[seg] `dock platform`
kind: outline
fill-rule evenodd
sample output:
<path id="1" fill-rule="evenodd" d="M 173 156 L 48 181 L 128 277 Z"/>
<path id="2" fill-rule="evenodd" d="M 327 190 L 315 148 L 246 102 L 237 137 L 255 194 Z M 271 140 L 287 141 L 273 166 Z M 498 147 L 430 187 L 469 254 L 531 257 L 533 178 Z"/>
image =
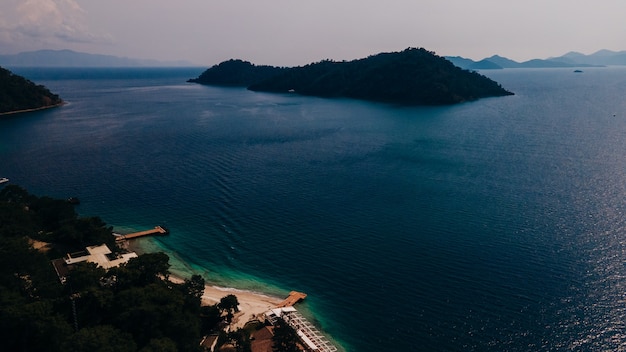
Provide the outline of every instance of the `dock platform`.
<path id="1" fill-rule="evenodd" d="M 303 300 L 307 297 L 307 294 L 300 292 L 295 291 L 291 291 L 288 297 L 283 301 L 277 305 L 277 308 L 281 308 L 295 305 L 297 303 Z"/>
<path id="2" fill-rule="evenodd" d="M 116 241 L 122 241 L 141 237 L 153 235 L 164 235 L 169 233 L 169 231 L 165 228 L 161 226 L 156 226 L 154 229 L 143 231 L 117 236 Z"/>

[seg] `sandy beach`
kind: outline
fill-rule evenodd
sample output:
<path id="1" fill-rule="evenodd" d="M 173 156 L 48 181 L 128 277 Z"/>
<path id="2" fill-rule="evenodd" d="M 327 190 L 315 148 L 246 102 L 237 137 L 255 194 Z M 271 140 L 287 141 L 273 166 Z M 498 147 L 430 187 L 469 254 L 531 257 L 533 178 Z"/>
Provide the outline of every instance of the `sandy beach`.
<path id="1" fill-rule="evenodd" d="M 220 299 L 230 294 L 236 295 L 239 305 L 240 312 L 236 313 L 231 325 L 232 329 L 242 328 L 247 322 L 261 315 L 270 309 L 275 308 L 283 299 L 272 297 L 258 293 L 232 288 L 228 288 L 210 285 L 205 285 L 205 289 L 202 298 L 202 305 L 212 305 L 219 303 Z M 177 283 L 181 283 L 185 280 L 177 276 L 170 276 L 170 281 Z"/>
<path id="2" fill-rule="evenodd" d="M 212 305 L 219 303 L 220 299 L 230 294 L 236 295 L 239 305 L 240 312 L 235 315 L 231 324 L 231 329 L 236 329 L 242 327 L 249 321 L 261 315 L 271 309 L 276 307 L 287 297 L 275 297 L 251 291 L 227 287 L 223 287 L 210 284 L 206 284 L 202 298 L 202 305 Z M 157 251 L 162 249 L 150 247 L 149 241 L 131 241 L 126 241 L 128 250 L 141 254 Z M 185 274 L 177 272 L 170 274 L 169 280 L 176 283 L 183 283 Z"/>

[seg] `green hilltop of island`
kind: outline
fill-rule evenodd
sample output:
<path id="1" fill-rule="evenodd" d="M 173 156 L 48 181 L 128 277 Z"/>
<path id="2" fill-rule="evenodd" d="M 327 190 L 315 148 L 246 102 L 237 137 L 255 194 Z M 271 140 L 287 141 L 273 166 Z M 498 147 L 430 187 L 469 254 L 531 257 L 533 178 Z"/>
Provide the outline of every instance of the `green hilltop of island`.
<path id="1" fill-rule="evenodd" d="M 332 98 L 348 98 L 409 105 L 445 105 L 477 100 L 482 98 L 513 95 L 496 82 L 478 73 L 460 68 L 444 58 L 422 48 L 409 48 L 399 52 L 381 53 L 361 59 L 340 62 L 328 60 L 292 68 L 268 66 L 258 66 L 246 61 L 233 59 L 225 61 L 206 70 L 198 77 L 188 81 L 207 85 L 242 86 L 254 91 L 281 93 L 294 93 L 309 96 Z"/>
<path id="2" fill-rule="evenodd" d="M 63 100 L 57 95 L 49 91 L 46 87 L 36 84 L 21 76 L 17 75 L 6 69 L 0 67 L 0 115 L 38 110 L 58 106 L 62 104 Z"/>

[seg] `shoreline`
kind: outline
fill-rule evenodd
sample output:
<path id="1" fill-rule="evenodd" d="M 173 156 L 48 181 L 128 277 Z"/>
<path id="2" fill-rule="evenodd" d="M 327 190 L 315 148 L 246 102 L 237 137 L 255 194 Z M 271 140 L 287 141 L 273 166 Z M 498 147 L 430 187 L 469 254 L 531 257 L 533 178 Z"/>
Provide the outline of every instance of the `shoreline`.
<path id="1" fill-rule="evenodd" d="M 62 106 L 66 104 L 65 102 L 60 102 L 62 103 L 37 108 L 18 110 L 0 113 L 0 117 L 5 116 L 7 116 L 19 114 L 33 112 L 45 110 L 55 108 Z"/>
<path id="2" fill-rule="evenodd" d="M 213 305 L 219 303 L 221 298 L 231 294 L 236 296 L 239 304 L 239 311 L 235 314 L 230 326 L 233 330 L 244 327 L 246 323 L 257 318 L 262 316 L 266 312 L 276 307 L 282 300 L 282 299 L 255 292 L 233 288 L 217 286 L 209 284 L 205 284 L 204 291 L 202 295 L 201 300 L 203 306 Z M 183 283 L 185 279 L 180 276 L 175 274 L 170 274 L 169 279 L 171 282 L 179 284 Z"/>
<path id="3" fill-rule="evenodd" d="M 230 325 L 231 329 L 243 328 L 246 323 L 251 320 L 274 308 L 284 300 L 284 298 L 250 290 L 221 286 L 211 282 L 205 275 L 201 275 L 205 281 L 204 291 L 201 300 L 201 305 L 213 305 L 220 302 L 220 299 L 231 294 L 235 295 L 239 303 L 239 312 L 235 314 L 233 319 Z M 182 273 L 179 269 L 174 271 L 170 270 L 169 281 L 179 284 L 190 278 L 193 273 L 192 271 Z M 130 240 L 128 243 L 128 249 L 138 254 L 149 253 L 151 250 L 142 245 L 137 241 Z M 169 256 L 172 257 L 171 253 L 164 252 Z"/>
<path id="4" fill-rule="evenodd" d="M 276 290 L 264 285 L 247 288 L 235 288 L 238 287 L 246 287 L 246 285 L 240 286 L 241 282 L 234 280 L 231 287 L 231 281 L 217 280 L 211 276 L 212 272 L 200 270 L 177 256 L 176 252 L 172 252 L 158 245 L 154 239 L 148 237 L 134 240 L 128 240 L 127 250 L 135 252 L 139 255 L 159 251 L 163 252 L 170 257 L 169 281 L 179 284 L 195 274 L 201 275 L 205 282 L 204 291 L 201 297 L 201 305 L 208 306 L 219 303 L 220 299 L 231 294 L 237 296 L 238 306 L 240 311 L 235 314 L 227 330 L 233 331 L 244 327 L 247 322 L 263 317 L 264 313 L 277 307 L 286 300 L 291 293 L 282 289 Z M 318 331 L 336 347 L 338 352 L 344 352 L 348 351 L 345 344 L 336 339 L 325 331 L 321 326 Z M 297 305 L 298 312 L 311 321 L 317 321 L 316 314 L 313 313 L 305 302 Z"/>

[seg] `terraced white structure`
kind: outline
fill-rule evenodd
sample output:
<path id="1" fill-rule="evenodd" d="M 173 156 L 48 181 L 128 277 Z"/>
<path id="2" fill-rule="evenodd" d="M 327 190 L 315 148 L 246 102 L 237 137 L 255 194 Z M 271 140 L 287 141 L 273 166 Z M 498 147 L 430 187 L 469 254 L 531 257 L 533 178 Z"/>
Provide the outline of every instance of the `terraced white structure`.
<path id="1" fill-rule="evenodd" d="M 337 348 L 309 322 L 292 306 L 286 306 L 288 307 L 276 308 L 265 313 L 267 320 L 273 325 L 276 323 L 277 319 L 281 318 L 290 326 L 295 329 L 297 334 L 306 347 L 311 351 L 316 352 L 336 352 Z"/>

